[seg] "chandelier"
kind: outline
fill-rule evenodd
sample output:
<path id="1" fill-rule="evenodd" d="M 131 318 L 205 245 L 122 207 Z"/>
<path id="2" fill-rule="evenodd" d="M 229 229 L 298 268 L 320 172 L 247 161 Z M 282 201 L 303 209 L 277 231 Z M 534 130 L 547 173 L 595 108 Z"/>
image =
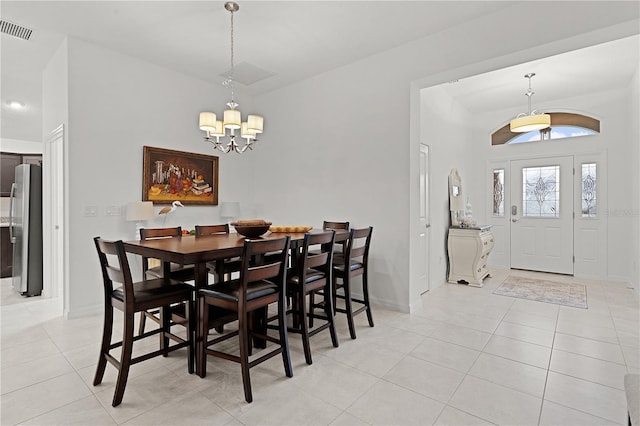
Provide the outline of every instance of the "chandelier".
<path id="1" fill-rule="evenodd" d="M 231 37 L 230 48 L 230 60 L 231 66 L 230 71 L 223 85 L 230 88 L 231 96 L 231 100 L 226 104 L 228 108 L 224 111 L 222 120 L 217 120 L 216 114 L 212 112 L 201 112 L 199 116 L 199 126 L 206 134 L 204 138 L 207 142 L 213 143 L 214 148 L 226 153 L 230 152 L 243 153 L 248 149 L 252 150 L 254 145 L 257 140 L 257 134 L 262 133 L 263 129 L 263 117 L 258 115 L 247 115 L 247 122 L 242 122 L 241 112 L 237 109 L 239 106 L 234 99 L 234 83 L 233 79 L 234 71 L 234 13 L 239 10 L 239 5 L 234 2 L 225 2 L 224 8 L 231 13 L 231 20 L 230 33 Z M 246 140 L 241 147 L 235 140 L 238 136 Z M 228 136 L 228 143 L 223 143 L 220 139 Z M 235 132 L 239 131 L 239 135 Z"/>
<path id="2" fill-rule="evenodd" d="M 544 129 L 550 127 L 551 122 L 551 118 L 549 114 L 541 114 L 534 110 L 531 110 L 531 99 L 534 93 L 531 87 L 531 79 L 536 73 L 529 73 L 524 76 L 529 80 L 529 86 L 528 90 L 525 94 L 528 98 L 528 113 L 521 113 L 515 118 L 510 121 L 510 128 L 511 132 L 524 133 L 531 131 Z"/>

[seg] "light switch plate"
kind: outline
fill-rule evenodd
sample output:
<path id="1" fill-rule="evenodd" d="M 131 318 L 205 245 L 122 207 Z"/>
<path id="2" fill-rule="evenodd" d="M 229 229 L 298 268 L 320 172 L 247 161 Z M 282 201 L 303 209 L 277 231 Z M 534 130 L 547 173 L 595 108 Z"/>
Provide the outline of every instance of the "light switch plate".
<path id="1" fill-rule="evenodd" d="M 120 216 L 122 215 L 121 206 L 117 206 L 113 205 L 111 206 L 107 206 L 106 209 L 106 215 L 109 216 Z"/>
<path id="2" fill-rule="evenodd" d="M 84 209 L 84 216 L 87 217 L 97 217 L 98 215 L 98 206 L 85 206 Z"/>

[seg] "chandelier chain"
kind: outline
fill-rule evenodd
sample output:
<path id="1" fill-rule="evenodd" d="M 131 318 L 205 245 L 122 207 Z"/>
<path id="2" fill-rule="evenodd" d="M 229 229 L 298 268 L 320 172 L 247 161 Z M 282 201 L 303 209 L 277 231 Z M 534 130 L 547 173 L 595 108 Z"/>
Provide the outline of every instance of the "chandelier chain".
<path id="1" fill-rule="evenodd" d="M 234 103 L 234 80 L 233 82 L 234 74 L 234 12 L 232 9 L 231 14 L 230 39 L 230 65 L 231 65 L 229 77 L 229 82 L 231 93 L 231 102 Z"/>

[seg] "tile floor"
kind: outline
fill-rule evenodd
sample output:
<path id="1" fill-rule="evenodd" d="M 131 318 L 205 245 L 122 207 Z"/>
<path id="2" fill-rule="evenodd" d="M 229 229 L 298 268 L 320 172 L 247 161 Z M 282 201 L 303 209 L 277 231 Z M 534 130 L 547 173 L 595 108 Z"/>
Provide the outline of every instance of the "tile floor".
<path id="1" fill-rule="evenodd" d="M 156 358 L 132 367 L 122 406 L 111 408 L 116 369 L 108 366 L 103 384 L 94 388 L 91 383 L 97 357 L 101 316 L 66 321 L 58 315 L 57 301 L 3 299 L 1 317 L 1 424 L 66 424 L 98 425 L 217 424 L 244 425 L 258 424 L 381 425 L 622 425 L 626 424 L 626 404 L 623 389 L 623 374 L 640 370 L 639 299 L 622 284 L 562 277 L 552 278 L 586 283 L 589 309 L 570 308 L 491 294 L 510 272 L 495 271 L 482 288 L 445 284 L 423 295 L 423 307 L 416 313 L 404 314 L 375 307 L 375 328 L 368 327 L 364 315 L 358 319 L 357 340 L 350 340 L 343 315 L 338 317 L 341 346 L 333 349 L 328 334 L 321 333 L 312 339 L 314 365 L 306 366 L 298 335 L 290 335 L 295 377 L 286 379 L 278 356 L 251 370 L 254 398 L 252 405 L 244 402 L 239 366 L 224 360 L 209 359 L 206 379 L 187 374 L 184 353 L 177 352 L 166 358 Z M 520 270 L 512 273 L 532 275 Z M 147 345 L 157 345 L 153 338 Z"/>

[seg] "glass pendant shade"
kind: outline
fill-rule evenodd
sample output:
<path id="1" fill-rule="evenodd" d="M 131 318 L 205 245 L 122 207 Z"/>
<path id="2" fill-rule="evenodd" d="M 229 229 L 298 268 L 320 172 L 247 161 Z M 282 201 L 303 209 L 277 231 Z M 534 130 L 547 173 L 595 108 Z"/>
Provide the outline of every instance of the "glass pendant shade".
<path id="1" fill-rule="evenodd" d="M 545 129 L 549 127 L 551 123 L 551 116 L 548 114 L 537 114 L 533 115 L 525 115 L 512 119 L 510 123 L 510 128 L 511 132 L 522 133 L 531 132 L 529 131 Z"/>
<path id="2" fill-rule="evenodd" d="M 199 128 L 204 131 L 213 132 L 216 126 L 216 114 L 211 112 L 201 112 L 199 116 Z"/>
<path id="3" fill-rule="evenodd" d="M 248 129 L 253 132 L 256 133 L 262 133 L 263 131 L 263 122 L 264 120 L 262 116 L 256 115 L 248 115 L 247 120 Z"/>
<path id="4" fill-rule="evenodd" d="M 241 129 L 241 111 L 229 109 L 224 111 L 224 127 L 227 129 Z"/>

